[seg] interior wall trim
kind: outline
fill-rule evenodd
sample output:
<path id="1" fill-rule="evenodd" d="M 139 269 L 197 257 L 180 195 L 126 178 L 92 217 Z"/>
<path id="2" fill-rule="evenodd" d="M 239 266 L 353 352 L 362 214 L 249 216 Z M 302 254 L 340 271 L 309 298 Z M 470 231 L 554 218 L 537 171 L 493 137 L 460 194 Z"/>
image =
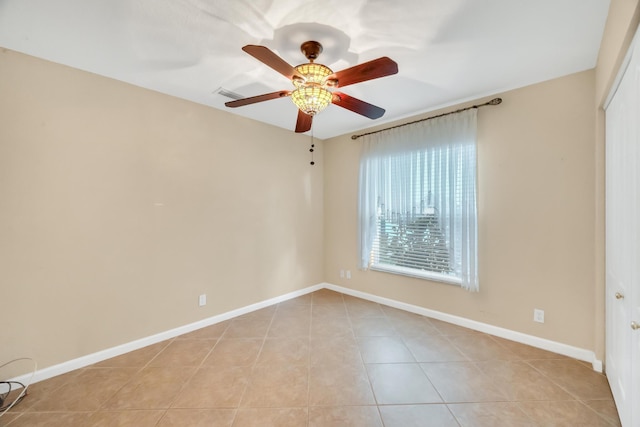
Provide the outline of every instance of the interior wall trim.
<path id="1" fill-rule="evenodd" d="M 168 339 L 228 320 L 232 318 L 258 310 L 281 302 L 301 296 L 324 288 L 324 284 L 318 284 L 262 301 L 188 324 L 100 351 L 41 369 L 36 371 L 31 383 L 35 383 L 97 363 Z M 31 380 L 31 372 L 11 380 L 27 383 Z"/>
<path id="2" fill-rule="evenodd" d="M 35 383 L 118 356 L 187 333 L 215 324 L 285 301 L 325 288 L 341 293 L 450 323 L 489 334 L 591 363 L 594 371 L 602 372 L 602 361 L 597 359 L 593 351 L 572 346 L 488 324 L 406 303 L 329 283 L 321 283 L 315 285 L 220 314 L 146 337 L 57 364 L 36 371 L 31 382 Z M 29 382 L 31 373 L 12 378 L 11 381 Z"/>
<path id="3" fill-rule="evenodd" d="M 602 373 L 603 369 L 602 361 L 597 359 L 594 351 L 585 349 L 523 333 L 492 325 L 461 317 L 394 300 L 360 291 L 331 284 L 325 282 L 324 287 L 331 290 L 410 312 L 450 323 L 527 345 L 590 363 L 594 371 Z"/>

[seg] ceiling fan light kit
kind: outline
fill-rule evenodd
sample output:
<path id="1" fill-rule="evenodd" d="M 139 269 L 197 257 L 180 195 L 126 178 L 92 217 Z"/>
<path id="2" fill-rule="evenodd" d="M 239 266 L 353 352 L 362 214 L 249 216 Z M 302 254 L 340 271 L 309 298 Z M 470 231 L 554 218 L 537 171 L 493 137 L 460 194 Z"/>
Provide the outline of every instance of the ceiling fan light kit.
<path id="1" fill-rule="evenodd" d="M 386 110 L 339 92 L 332 92 L 329 88 L 341 87 L 398 73 L 398 64 L 386 56 L 334 73 L 329 67 L 314 62 L 322 51 L 322 45 L 315 41 L 308 41 L 301 44 L 301 51 L 310 62 L 293 67 L 265 46 L 248 45 L 241 48 L 246 52 L 291 80 L 296 89 L 289 91 L 280 91 L 227 102 L 225 106 L 233 108 L 278 98 L 289 95 L 299 110 L 295 132 L 305 132 L 311 129 L 313 116 L 324 109 L 331 103 L 372 119 L 376 119 L 382 116 Z"/>
<path id="2" fill-rule="evenodd" d="M 332 95 L 330 91 L 319 85 L 307 85 L 294 90 L 290 95 L 293 102 L 297 107 L 300 110 L 307 114 L 312 116 L 326 108 L 331 103 Z"/>
<path id="3" fill-rule="evenodd" d="M 306 55 L 310 62 L 296 66 L 295 69 L 299 74 L 292 78 L 292 82 L 297 88 L 290 95 L 293 102 L 298 109 L 309 115 L 314 115 L 324 109 L 331 103 L 332 97 L 331 93 L 327 88 L 329 81 L 328 77 L 332 75 L 333 71 L 325 65 L 313 63 L 314 60 L 322 50 L 321 44 L 315 42 L 306 42 L 301 47 L 302 52 Z M 333 85 L 334 80 L 330 80 L 331 84 Z"/>

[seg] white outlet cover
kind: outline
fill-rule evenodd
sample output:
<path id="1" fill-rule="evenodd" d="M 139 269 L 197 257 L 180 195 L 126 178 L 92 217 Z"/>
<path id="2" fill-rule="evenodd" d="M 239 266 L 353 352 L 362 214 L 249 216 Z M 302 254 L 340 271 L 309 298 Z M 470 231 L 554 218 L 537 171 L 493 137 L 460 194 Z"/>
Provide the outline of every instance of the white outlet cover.
<path id="1" fill-rule="evenodd" d="M 202 306 L 206 305 L 206 294 L 203 294 L 199 296 L 199 306 Z"/>
<path id="2" fill-rule="evenodd" d="M 544 323 L 544 310 L 538 309 L 534 309 L 534 315 L 533 320 L 536 322 L 540 323 Z"/>

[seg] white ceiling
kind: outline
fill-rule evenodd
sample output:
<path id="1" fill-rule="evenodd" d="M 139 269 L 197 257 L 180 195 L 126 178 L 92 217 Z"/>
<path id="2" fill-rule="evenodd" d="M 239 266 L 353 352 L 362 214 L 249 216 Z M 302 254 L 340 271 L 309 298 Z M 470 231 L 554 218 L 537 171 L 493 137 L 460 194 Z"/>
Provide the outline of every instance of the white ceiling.
<path id="1" fill-rule="evenodd" d="M 313 134 L 322 139 L 356 131 L 423 112 L 588 69 L 595 65 L 610 0 L 49 0 L 0 0 L 0 46 L 199 103 L 292 130 L 296 120 L 296 109 L 290 100 L 285 98 L 233 109 L 223 106 L 230 99 L 217 93 L 220 87 L 247 97 L 294 87 L 286 78 L 242 51 L 242 46 L 252 43 L 267 46 L 292 65 L 307 62 L 298 47 L 306 40 L 317 40 L 325 46 L 317 61 L 337 71 L 385 55 L 398 62 L 399 74 L 346 87 L 345 93 L 386 109 L 386 115 L 374 121 L 333 105 L 314 117 Z"/>

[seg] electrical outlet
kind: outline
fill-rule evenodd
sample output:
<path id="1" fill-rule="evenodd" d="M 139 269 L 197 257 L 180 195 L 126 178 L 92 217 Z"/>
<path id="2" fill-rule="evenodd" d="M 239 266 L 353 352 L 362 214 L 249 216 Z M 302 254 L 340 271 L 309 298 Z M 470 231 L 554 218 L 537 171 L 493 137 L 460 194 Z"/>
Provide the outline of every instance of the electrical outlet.
<path id="1" fill-rule="evenodd" d="M 534 314 L 533 318 L 534 322 L 543 323 L 544 323 L 544 310 L 538 309 L 534 309 Z"/>
<path id="2" fill-rule="evenodd" d="M 199 296 L 199 306 L 205 306 L 206 304 L 206 294 L 203 294 Z"/>
<path id="3" fill-rule="evenodd" d="M 346 277 L 347 279 L 351 279 L 351 272 L 352 271 L 348 270 L 346 272 Z"/>

